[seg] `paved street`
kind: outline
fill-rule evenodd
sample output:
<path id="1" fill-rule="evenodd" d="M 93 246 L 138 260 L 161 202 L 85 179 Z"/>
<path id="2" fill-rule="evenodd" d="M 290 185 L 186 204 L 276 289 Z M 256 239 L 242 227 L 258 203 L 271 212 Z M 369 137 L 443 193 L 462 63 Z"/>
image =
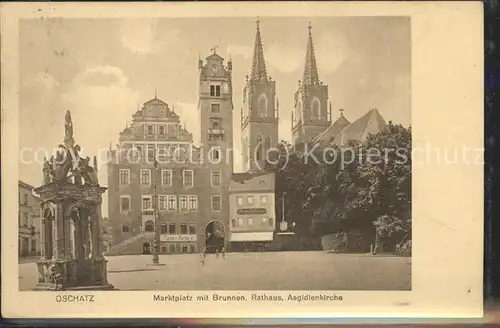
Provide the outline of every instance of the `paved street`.
<path id="1" fill-rule="evenodd" d="M 225 260 L 216 259 L 215 255 L 209 254 L 203 267 L 200 261 L 200 254 L 161 255 L 160 260 L 165 266 L 149 266 L 151 255 L 124 256 L 108 257 L 108 280 L 117 288 L 123 290 L 280 290 L 409 290 L 411 286 L 411 259 L 402 257 L 374 256 L 367 254 L 333 254 L 321 251 L 315 252 L 279 252 L 257 253 L 228 253 Z M 29 290 L 36 285 L 36 263 L 22 263 L 20 267 L 20 290 Z"/>

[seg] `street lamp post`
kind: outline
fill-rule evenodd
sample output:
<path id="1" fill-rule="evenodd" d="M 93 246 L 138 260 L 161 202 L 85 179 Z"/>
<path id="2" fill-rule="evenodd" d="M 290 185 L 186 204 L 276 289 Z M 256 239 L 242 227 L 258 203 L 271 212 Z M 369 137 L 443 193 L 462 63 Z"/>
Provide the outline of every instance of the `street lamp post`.
<path id="1" fill-rule="evenodd" d="M 154 154 L 153 165 L 153 206 L 154 228 L 154 238 L 152 254 L 152 260 L 153 264 L 159 264 L 160 243 L 160 233 L 159 228 L 160 228 L 158 215 L 158 211 L 157 206 L 158 206 L 157 191 L 157 167 L 158 165 L 156 157 L 156 150 Z"/>
<path id="2" fill-rule="evenodd" d="M 288 225 L 286 221 L 285 220 L 285 196 L 286 192 L 283 192 L 282 197 L 282 216 L 280 224 L 280 231 L 286 231 L 288 227 Z"/>

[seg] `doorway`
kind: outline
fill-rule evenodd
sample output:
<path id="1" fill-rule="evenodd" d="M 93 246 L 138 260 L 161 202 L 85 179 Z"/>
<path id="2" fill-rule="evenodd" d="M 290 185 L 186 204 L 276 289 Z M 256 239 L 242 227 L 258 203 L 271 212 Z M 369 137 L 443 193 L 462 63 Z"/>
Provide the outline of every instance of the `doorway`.
<path id="1" fill-rule="evenodd" d="M 151 254 L 151 247 L 150 243 L 146 242 L 143 245 L 142 250 L 142 254 Z"/>
<path id="2" fill-rule="evenodd" d="M 205 244 L 207 248 L 207 253 L 215 253 L 217 249 L 220 253 L 225 245 L 225 232 L 224 225 L 219 221 L 212 221 L 207 224 L 205 231 Z"/>

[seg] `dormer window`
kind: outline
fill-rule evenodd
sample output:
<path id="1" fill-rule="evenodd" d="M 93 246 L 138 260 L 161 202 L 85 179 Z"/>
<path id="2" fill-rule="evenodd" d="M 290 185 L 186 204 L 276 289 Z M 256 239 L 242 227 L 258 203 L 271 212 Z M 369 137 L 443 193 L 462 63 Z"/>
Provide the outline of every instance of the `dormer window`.
<path id="1" fill-rule="evenodd" d="M 220 97 L 221 95 L 221 86 L 219 85 L 210 85 L 210 96 L 213 97 Z"/>
<path id="2" fill-rule="evenodd" d="M 149 136 L 153 136 L 154 134 L 154 126 L 152 125 L 148 125 L 147 128 L 147 135 Z"/>
<path id="3" fill-rule="evenodd" d="M 159 135 L 165 135 L 166 133 L 166 129 L 164 125 L 160 125 L 158 131 Z"/>

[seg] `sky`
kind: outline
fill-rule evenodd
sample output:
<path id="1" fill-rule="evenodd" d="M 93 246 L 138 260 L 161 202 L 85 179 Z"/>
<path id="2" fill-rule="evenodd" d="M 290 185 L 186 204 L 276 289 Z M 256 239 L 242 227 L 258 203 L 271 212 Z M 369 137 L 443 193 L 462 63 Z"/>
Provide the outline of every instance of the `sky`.
<path id="1" fill-rule="evenodd" d="M 71 110 L 75 140 L 83 149 L 85 157 L 94 155 L 118 143 L 118 134 L 131 120 L 139 105 L 153 98 L 156 90 L 158 97 L 172 106 L 198 143 L 200 134 L 197 106 L 199 72 L 197 68 L 197 59 L 209 56 L 213 47 L 218 46 L 217 53 L 233 63 L 233 103 L 235 171 L 240 171 L 240 112 L 245 75 L 250 73 L 257 18 L 225 18 L 71 19 L 65 18 L 24 20 L 20 22 L 19 47 L 20 88 L 19 93 L 20 140 L 20 180 L 38 187 L 42 180 L 40 157 L 46 152 L 50 153 L 64 138 L 64 115 L 67 110 Z M 311 25 L 320 79 L 329 87 L 333 121 L 339 116 L 338 108 L 345 109 L 344 115 L 352 122 L 372 108 L 377 108 L 386 120 L 407 126 L 411 123 L 410 96 L 410 20 L 406 17 L 379 17 L 310 17 L 288 18 L 260 17 L 260 27 L 268 73 L 276 82 L 276 90 L 280 106 L 279 136 L 283 140 L 291 141 L 291 114 L 293 107 L 293 95 L 301 78 L 306 50 L 309 20 Z M 104 165 L 99 172 L 101 185 L 107 185 L 106 169 Z M 107 213 L 107 197 L 103 198 L 103 214 Z"/>

